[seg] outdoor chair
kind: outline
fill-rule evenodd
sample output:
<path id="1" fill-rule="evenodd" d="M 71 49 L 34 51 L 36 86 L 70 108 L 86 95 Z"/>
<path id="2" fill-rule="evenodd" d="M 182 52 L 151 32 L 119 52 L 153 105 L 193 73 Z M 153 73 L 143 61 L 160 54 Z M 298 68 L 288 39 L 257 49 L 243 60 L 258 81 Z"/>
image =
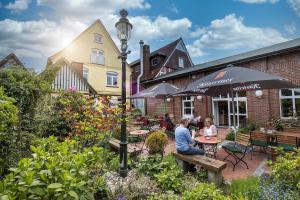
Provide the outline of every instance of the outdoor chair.
<path id="1" fill-rule="evenodd" d="M 252 155 L 254 151 L 254 146 L 255 146 L 259 147 L 263 149 L 264 153 L 266 153 L 266 148 L 267 150 L 268 144 L 267 135 L 263 133 L 254 131 L 253 130 L 250 134 L 250 138 L 251 148 L 252 149 L 251 154 L 251 158 L 252 160 Z"/>
<path id="2" fill-rule="evenodd" d="M 277 146 L 283 148 L 284 151 L 295 151 L 297 148 L 297 138 L 292 136 L 278 135 L 276 136 Z"/>
<path id="3" fill-rule="evenodd" d="M 240 134 L 240 133 L 236 135 L 236 138 L 234 143 L 228 143 L 222 146 L 222 147 L 228 155 L 223 159 L 223 161 L 227 160 L 231 163 L 233 164 L 233 171 L 234 171 L 236 166 L 241 162 L 245 164 L 248 170 L 249 168 L 246 161 L 244 159 L 246 154 L 250 148 L 251 144 L 250 143 L 250 135 L 244 134 Z M 230 157 L 234 158 L 234 161 L 228 159 L 226 159 Z"/>

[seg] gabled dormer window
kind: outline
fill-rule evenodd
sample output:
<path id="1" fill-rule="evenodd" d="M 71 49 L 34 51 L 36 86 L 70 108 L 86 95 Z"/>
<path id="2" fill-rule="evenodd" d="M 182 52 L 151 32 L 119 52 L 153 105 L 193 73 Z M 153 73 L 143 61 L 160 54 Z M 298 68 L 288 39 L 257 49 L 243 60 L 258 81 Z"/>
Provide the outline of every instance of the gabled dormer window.
<path id="1" fill-rule="evenodd" d="M 181 57 L 179 57 L 178 60 L 178 65 L 180 68 L 184 68 L 184 59 Z"/>
<path id="2" fill-rule="evenodd" d="M 97 43 L 102 44 L 103 43 L 102 36 L 101 34 L 95 33 L 94 36 L 94 42 Z"/>
<path id="3" fill-rule="evenodd" d="M 151 66 L 157 66 L 158 64 L 158 58 L 153 58 L 151 61 Z"/>

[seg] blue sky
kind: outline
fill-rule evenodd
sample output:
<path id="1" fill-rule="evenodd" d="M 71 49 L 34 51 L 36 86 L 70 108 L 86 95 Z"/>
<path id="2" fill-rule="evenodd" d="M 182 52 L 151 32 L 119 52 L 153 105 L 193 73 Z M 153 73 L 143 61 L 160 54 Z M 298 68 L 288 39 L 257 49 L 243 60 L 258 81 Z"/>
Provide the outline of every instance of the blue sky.
<path id="1" fill-rule="evenodd" d="M 1 0 L 0 9 L 0 59 L 13 51 L 19 56 L 26 66 L 41 71 L 45 66 L 48 57 L 61 49 L 98 18 L 100 18 L 118 46 L 114 24 L 118 19 L 118 11 L 123 8 L 128 9 L 133 29 L 132 38 L 128 46 L 133 53 L 128 57 L 131 61 L 138 58 L 138 43 L 141 39 L 150 45 L 152 51 L 180 37 L 184 39 L 193 61 L 196 64 L 232 55 L 300 37 L 300 0 L 176 0 L 115 0 L 111 1 L 106 0 Z"/>

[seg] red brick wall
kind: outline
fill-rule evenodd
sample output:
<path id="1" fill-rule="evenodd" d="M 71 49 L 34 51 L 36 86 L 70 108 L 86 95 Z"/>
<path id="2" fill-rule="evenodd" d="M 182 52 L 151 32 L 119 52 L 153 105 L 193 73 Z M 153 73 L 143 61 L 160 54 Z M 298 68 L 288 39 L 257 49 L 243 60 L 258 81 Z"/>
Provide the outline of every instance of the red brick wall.
<path id="1" fill-rule="evenodd" d="M 268 73 L 281 76 L 287 78 L 297 85 L 300 85 L 300 50 L 291 53 L 279 54 L 275 56 L 264 58 L 258 60 L 236 64 L 236 66 L 247 67 L 258 70 Z M 263 95 L 261 98 L 257 98 L 254 91 L 247 92 L 247 97 L 248 119 L 253 120 L 262 124 L 267 122 L 273 118 L 280 118 L 279 90 L 263 90 Z M 203 96 L 202 100 L 200 101 L 195 97 L 194 105 L 195 107 L 195 111 L 204 118 L 205 117 L 212 114 L 212 102 L 211 97 L 207 97 Z M 176 121 L 182 117 L 182 106 L 181 97 L 174 97 L 168 105 L 168 112 L 174 114 Z M 200 73 L 193 73 L 193 75 L 177 78 L 173 80 L 169 80 L 168 82 L 180 87 L 184 86 L 196 79 L 196 80 L 204 76 L 204 72 Z M 160 103 L 156 100 L 148 100 L 147 107 L 147 113 L 152 114 Z"/>

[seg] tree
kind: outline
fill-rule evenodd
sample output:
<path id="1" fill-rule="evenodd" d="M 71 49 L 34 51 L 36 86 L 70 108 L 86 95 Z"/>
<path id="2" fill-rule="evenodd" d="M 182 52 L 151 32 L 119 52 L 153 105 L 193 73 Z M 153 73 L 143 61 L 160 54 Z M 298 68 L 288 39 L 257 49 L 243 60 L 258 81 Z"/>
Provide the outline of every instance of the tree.
<path id="1" fill-rule="evenodd" d="M 18 122 L 18 110 L 16 106 L 14 105 L 15 101 L 13 98 L 8 97 L 5 95 L 2 87 L 0 87 L 0 176 L 2 176 L 6 171 L 9 165 L 8 164 L 7 160 L 11 152 L 11 150 L 15 144 L 15 136 L 14 129 Z"/>
<path id="2" fill-rule="evenodd" d="M 33 127 L 33 120 L 35 112 L 35 108 L 38 102 L 43 95 L 50 93 L 51 89 L 51 85 L 41 77 L 34 73 L 23 69 L 13 68 L 8 68 L 10 69 L 0 70 L 0 81 L 6 95 L 12 97 L 16 100 L 16 104 L 19 109 L 19 123 L 18 130 L 32 131 Z"/>

